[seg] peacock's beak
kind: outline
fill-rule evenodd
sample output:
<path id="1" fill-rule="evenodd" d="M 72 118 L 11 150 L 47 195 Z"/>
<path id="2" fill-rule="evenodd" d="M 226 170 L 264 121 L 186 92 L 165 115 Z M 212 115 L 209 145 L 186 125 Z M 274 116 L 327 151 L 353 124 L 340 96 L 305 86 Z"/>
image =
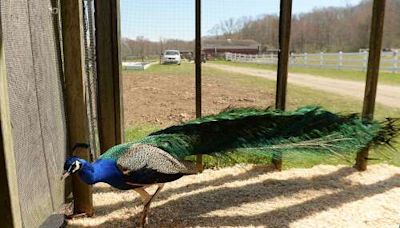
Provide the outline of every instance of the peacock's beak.
<path id="1" fill-rule="evenodd" d="M 65 180 L 70 174 L 70 172 L 66 171 L 65 171 L 61 177 L 61 180 Z"/>

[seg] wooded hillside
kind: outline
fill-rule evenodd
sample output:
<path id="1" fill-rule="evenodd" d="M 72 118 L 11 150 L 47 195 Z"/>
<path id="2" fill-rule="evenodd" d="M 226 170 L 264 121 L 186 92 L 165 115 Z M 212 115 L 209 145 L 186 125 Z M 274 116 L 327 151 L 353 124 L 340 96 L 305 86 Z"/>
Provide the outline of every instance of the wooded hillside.
<path id="1" fill-rule="evenodd" d="M 359 5 L 351 7 L 334 7 L 315 9 L 309 13 L 293 15 L 292 24 L 291 49 L 297 52 L 318 52 L 323 51 L 328 52 L 345 51 L 343 52 L 357 51 L 361 48 L 368 48 L 370 26 L 372 10 L 372 0 L 364 0 Z M 278 43 L 278 27 L 279 15 L 266 15 L 254 20 L 249 18 L 231 19 L 218 24 L 210 31 L 217 39 L 253 39 L 270 48 L 276 48 Z M 400 0 L 387 0 L 385 19 L 383 48 L 400 48 Z"/>
<path id="2" fill-rule="evenodd" d="M 359 5 L 348 7 L 337 7 L 319 8 L 315 9 L 311 12 L 293 15 L 292 22 L 291 50 L 298 52 L 336 52 L 340 51 L 347 52 L 355 52 L 368 47 L 370 26 L 372 10 L 372 0 L 363 0 Z M 204 36 L 203 39 L 232 39 L 236 40 L 247 39 L 251 39 L 257 41 L 265 48 L 275 49 L 278 45 L 278 28 L 279 16 L 278 13 L 274 15 L 263 15 L 256 18 L 247 17 L 233 18 L 217 23 L 213 28 L 208 31 L 203 31 L 209 36 Z M 125 38 L 122 39 L 122 57 L 131 56 L 140 56 L 159 55 L 162 50 L 169 49 L 190 50 L 194 50 L 194 41 L 183 41 L 178 39 L 174 39 L 155 41 L 150 41 L 144 37 L 139 37 L 135 39 Z M 400 0 L 387 0 L 383 44 L 383 48 L 400 48 Z"/>

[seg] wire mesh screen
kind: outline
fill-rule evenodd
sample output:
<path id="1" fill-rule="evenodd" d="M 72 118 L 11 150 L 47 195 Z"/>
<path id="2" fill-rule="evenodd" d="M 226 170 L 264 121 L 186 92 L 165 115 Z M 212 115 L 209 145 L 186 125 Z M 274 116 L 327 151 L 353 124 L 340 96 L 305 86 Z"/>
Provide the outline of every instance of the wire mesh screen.
<path id="1" fill-rule="evenodd" d="M 38 2 L 26 1 L 0 1 L 1 7 L 2 38 L 4 46 L 6 69 L 8 80 L 9 104 L 12 127 L 12 139 L 17 176 L 19 204 L 21 209 L 22 222 L 24 227 L 37 227 L 56 210 L 58 210 L 64 201 L 64 185 L 59 179 L 66 152 L 66 133 L 61 78 L 59 68 L 59 60 L 53 22 L 54 16 L 58 12 L 48 8 L 50 2 L 42 1 Z"/>
<path id="2" fill-rule="evenodd" d="M 273 80 L 276 76 L 275 69 L 268 69 L 268 74 L 258 73 L 261 69 L 250 69 L 246 67 L 258 65 L 242 65 L 238 62 L 229 59 L 230 56 L 247 56 L 252 59 L 257 55 L 275 52 L 278 48 L 278 27 L 279 1 L 264 1 L 252 0 L 248 1 L 228 0 L 215 1 L 205 0 L 202 3 L 202 50 L 208 61 L 203 66 L 203 104 L 205 114 L 217 113 L 228 107 L 255 107 L 264 108 L 274 105 L 275 93 L 275 85 Z M 263 76 L 267 76 L 269 80 L 264 79 Z"/>
<path id="3" fill-rule="evenodd" d="M 83 25 L 84 29 L 85 63 L 85 89 L 87 105 L 87 111 L 89 127 L 89 134 L 91 149 L 91 154 L 93 158 L 98 157 L 99 153 L 98 125 L 97 104 L 97 83 L 96 60 L 95 28 L 94 13 L 94 0 L 82 0 L 83 8 Z"/>

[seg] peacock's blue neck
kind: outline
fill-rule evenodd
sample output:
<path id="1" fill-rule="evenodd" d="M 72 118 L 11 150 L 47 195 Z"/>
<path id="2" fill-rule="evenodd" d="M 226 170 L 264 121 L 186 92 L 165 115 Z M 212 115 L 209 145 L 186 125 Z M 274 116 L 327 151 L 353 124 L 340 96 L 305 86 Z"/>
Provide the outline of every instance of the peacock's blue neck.
<path id="1" fill-rule="evenodd" d="M 100 159 L 92 163 L 86 162 L 88 161 L 83 162 L 83 165 L 79 173 L 80 178 L 86 183 L 91 185 L 100 182 L 104 182 L 109 184 L 117 188 L 123 189 L 127 187 L 124 180 L 123 175 L 117 167 L 114 160 L 110 159 Z"/>

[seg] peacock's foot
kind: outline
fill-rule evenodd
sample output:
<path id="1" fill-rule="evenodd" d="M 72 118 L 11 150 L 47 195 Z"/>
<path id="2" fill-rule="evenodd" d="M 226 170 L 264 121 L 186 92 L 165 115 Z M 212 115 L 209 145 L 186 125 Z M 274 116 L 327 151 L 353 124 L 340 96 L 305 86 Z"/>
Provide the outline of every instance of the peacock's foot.
<path id="1" fill-rule="evenodd" d="M 77 213 L 79 214 L 74 214 L 66 215 L 66 218 L 68 219 L 81 218 L 86 217 L 90 217 L 93 215 L 89 215 L 86 213 Z"/>
<path id="2" fill-rule="evenodd" d="M 142 215 L 140 220 L 139 227 L 142 227 L 143 228 L 147 225 L 149 225 L 149 219 L 146 215 Z"/>

